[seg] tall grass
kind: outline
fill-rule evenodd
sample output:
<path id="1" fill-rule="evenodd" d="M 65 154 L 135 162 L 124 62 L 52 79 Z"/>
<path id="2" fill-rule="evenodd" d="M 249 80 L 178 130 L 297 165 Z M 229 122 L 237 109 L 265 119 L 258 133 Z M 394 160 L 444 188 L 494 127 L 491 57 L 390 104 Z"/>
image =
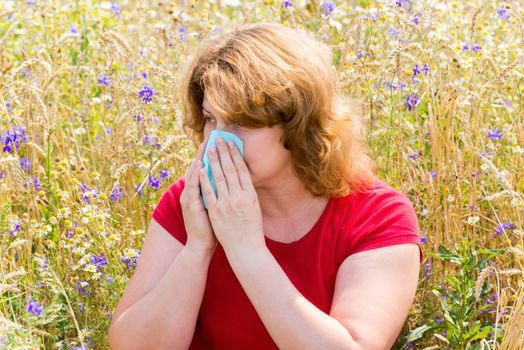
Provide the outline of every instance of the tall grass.
<path id="1" fill-rule="evenodd" d="M 418 214 L 425 256 L 416 301 L 395 348 L 452 348 L 515 349 L 524 347 L 521 318 L 524 295 L 519 284 L 524 275 L 523 192 L 524 102 L 524 6 L 518 1 L 336 1 L 333 13 L 323 1 L 291 1 L 291 7 L 280 1 L 208 1 L 151 2 L 133 1 L 5 1 L 0 4 L 0 223 L 0 348 L 107 348 L 106 336 L 112 313 L 135 266 L 152 211 L 164 189 L 183 174 L 196 149 L 181 131 L 176 85 L 179 72 L 204 35 L 230 29 L 239 24 L 269 21 L 309 30 L 332 48 L 342 91 L 362 100 L 369 129 L 368 138 L 380 171 L 380 177 L 410 197 Z M 469 319 L 460 313 L 468 303 Z M 464 325 L 454 331 L 454 321 Z"/>

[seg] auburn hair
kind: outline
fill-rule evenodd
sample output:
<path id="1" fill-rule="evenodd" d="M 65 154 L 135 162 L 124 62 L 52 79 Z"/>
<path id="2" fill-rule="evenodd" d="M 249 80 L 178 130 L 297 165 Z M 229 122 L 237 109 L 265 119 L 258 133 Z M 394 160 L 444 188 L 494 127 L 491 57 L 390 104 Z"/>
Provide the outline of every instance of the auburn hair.
<path id="1" fill-rule="evenodd" d="M 226 123 L 239 125 L 249 128 L 271 127 L 280 123 L 283 129 L 282 144 L 290 152 L 295 172 L 306 187 L 314 196 L 339 197 L 365 189 L 372 181 L 376 171 L 365 137 L 365 125 L 359 105 L 339 91 L 337 73 L 332 63 L 332 53 L 328 46 L 314 39 L 309 32 L 293 29 L 274 23 L 258 23 L 241 26 L 203 41 L 181 74 L 179 90 L 183 113 L 182 124 L 185 133 L 198 145 L 204 140 L 203 100 L 205 95 L 209 102 Z"/>

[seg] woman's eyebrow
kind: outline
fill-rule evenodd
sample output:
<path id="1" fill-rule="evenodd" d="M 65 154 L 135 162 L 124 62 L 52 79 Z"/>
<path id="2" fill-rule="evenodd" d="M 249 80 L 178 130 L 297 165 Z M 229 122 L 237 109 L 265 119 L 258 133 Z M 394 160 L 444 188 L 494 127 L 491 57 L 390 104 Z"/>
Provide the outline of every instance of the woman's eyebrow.
<path id="1" fill-rule="evenodd" d="M 208 110 L 204 107 L 203 106 L 203 110 L 209 114 L 213 116 L 213 114 Z"/>

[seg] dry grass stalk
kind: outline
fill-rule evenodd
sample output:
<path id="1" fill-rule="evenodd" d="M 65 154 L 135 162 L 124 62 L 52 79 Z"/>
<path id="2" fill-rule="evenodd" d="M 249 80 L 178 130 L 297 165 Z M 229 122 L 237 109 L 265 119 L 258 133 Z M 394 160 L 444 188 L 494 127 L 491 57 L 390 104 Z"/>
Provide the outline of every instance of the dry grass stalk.
<path id="1" fill-rule="evenodd" d="M 16 277 L 22 276 L 28 273 L 24 270 L 17 270 L 12 272 L 11 272 L 7 274 L 2 277 L 3 281 L 8 281 L 6 280 L 12 279 Z"/>
<path id="2" fill-rule="evenodd" d="M 499 348 L 499 350 L 509 350 L 524 349 L 524 286 L 521 286 L 518 294 L 517 292 L 517 297 L 516 302 L 511 313 L 508 321 L 505 325 L 505 333 Z"/>
<path id="3" fill-rule="evenodd" d="M 487 277 L 490 269 L 491 268 L 487 267 L 482 270 L 477 279 L 475 286 L 475 299 L 477 300 L 479 299 L 482 288 Z"/>
<path id="4" fill-rule="evenodd" d="M 11 243 L 8 249 L 13 249 L 22 245 L 31 241 L 27 240 L 28 239 L 20 239 Z"/>
<path id="5" fill-rule="evenodd" d="M 132 50 L 126 42 L 121 36 L 116 33 L 112 31 L 106 31 L 101 34 L 102 40 L 108 44 L 110 48 L 116 50 L 117 53 L 126 60 L 129 59 L 132 54 Z M 110 50 L 111 54 L 112 50 Z"/>

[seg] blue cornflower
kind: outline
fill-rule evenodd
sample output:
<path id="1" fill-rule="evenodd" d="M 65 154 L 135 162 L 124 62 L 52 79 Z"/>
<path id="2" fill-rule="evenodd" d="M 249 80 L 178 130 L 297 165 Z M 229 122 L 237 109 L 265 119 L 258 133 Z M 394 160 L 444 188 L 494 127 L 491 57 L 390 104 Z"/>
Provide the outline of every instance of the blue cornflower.
<path id="1" fill-rule="evenodd" d="M 103 252 L 98 256 L 93 256 L 89 259 L 91 263 L 92 263 L 100 270 L 105 266 L 109 265 L 108 264 Z"/>
<path id="2" fill-rule="evenodd" d="M 116 201 L 121 198 L 124 196 L 122 195 L 126 192 L 123 190 L 121 190 L 125 187 L 121 186 L 116 186 L 112 189 L 111 193 L 110 198 L 111 196 L 112 201 Z"/>
<path id="3" fill-rule="evenodd" d="M 418 103 L 419 102 L 419 98 L 417 97 L 415 93 L 411 93 L 413 94 L 407 96 L 406 99 L 403 104 L 407 107 L 409 111 L 413 110 Z"/>
<path id="4" fill-rule="evenodd" d="M 494 130 L 488 129 L 488 138 L 492 140 L 493 141 L 495 141 L 495 139 L 502 140 L 502 136 L 501 132 L 497 129 L 492 129 Z"/>
<path id="5" fill-rule="evenodd" d="M 145 85 L 139 92 L 139 98 L 141 98 L 145 104 L 150 103 L 153 99 L 153 98 L 156 94 L 152 87 L 149 85 Z"/>
<path id="6" fill-rule="evenodd" d="M 393 37 L 396 37 L 400 35 L 401 31 L 400 29 L 397 29 L 391 26 L 390 27 L 388 31 L 388 34 Z"/>
<path id="7" fill-rule="evenodd" d="M 27 306 L 26 304 L 26 308 L 27 312 L 37 315 L 39 315 L 41 314 L 43 310 L 43 306 L 31 298 Z"/>
<path id="8" fill-rule="evenodd" d="M 285 0 L 283 3 L 284 8 L 292 8 L 293 6 L 290 0 Z"/>
<path id="9" fill-rule="evenodd" d="M 500 223 L 496 229 L 496 231 L 494 235 L 493 233 L 493 238 L 494 238 L 500 235 L 506 230 L 511 230 L 516 228 L 517 227 L 510 222 L 508 221 L 504 222 L 506 223 L 501 224 Z"/>
<path id="10" fill-rule="evenodd" d="M 321 7 L 322 13 L 324 16 L 328 16 L 332 15 L 335 9 L 335 5 L 333 1 L 331 1 L 323 0 L 320 6 Z"/>
<path id="11" fill-rule="evenodd" d="M 121 17 L 121 10 L 119 6 L 114 2 L 112 2 L 111 5 L 111 9 L 115 15 L 119 18 Z"/>
<path id="12" fill-rule="evenodd" d="M 29 172 L 30 168 L 31 168 L 31 164 L 27 157 L 25 156 L 23 156 L 20 160 L 20 165 L 25 171 Z"/>
<path id="13" fill-rule="evenodd" d="M 98 83 L 99 83 L 105 86 L 109 86 L 111 84 L 111 80 L 110 77 L 100 74 L 98 78 Z"/>
<path id="14" fill-rule="evenodd" d="M 149 177 L 148 182 L 150 187 L 158 190 L 160 185 L 160 181 L 159 178 L 156 178 L 151 175 L 149 175 Z"/>
<path id="15" fill-rule="evenodd" d="M 506 20 L 510 18 L 510 14 L 506 8 L 504 7 L 499 7 L 497 11 L 498 18 L 501 20 Z"/>

